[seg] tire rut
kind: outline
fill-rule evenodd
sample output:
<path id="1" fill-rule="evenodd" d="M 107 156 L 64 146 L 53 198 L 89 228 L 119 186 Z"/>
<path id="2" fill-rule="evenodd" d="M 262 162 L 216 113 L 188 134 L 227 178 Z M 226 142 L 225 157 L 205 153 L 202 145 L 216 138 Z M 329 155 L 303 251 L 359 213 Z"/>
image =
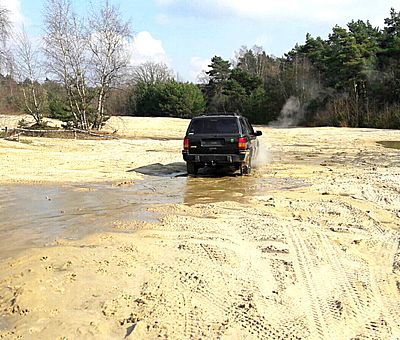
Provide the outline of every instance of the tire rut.
<path id="1" fill-rule="evenodd" d="M 328 327 L 324 315 L 324 311 L 328 307 L 322 308 L 323 300 L 316 293 L 318 290 L 315 283 L 311 269 L 312 265 L 310 262 L 312 257 L 303 241 L 302 237 L 296 229 L 296 227 L 288 227 L 288 235 L 290 238 L 290 243 L 291 247 L 294 251 L 294 257 L 295 269 L 297 266 L 297 272 L 300 274 L 296 276 L 305 286 L 307 294 L 309 307 L 310 307 L 311 314 L 305 313 L 309 323 L 311 333 L 321 339 L 324 339 L 328 337 Z"/>
<path id="2" fill-rule="evenodd" d="M 329 230 L 319 228 L 311 224 L 305 225 L 300 223 L 288 229 L 290 248 L 294 250 L 292 254 L 298 279 L 305 285 L 311 313 L 307 314 L 312 334 L 320 338 L 333 338 L 345 334 L 350 337 L 364 336 L 368 338 L 384 338 L 398 336 L 395 330 L 399 328 L 399 322 L 395 315 L 398 310 L 398 301 L 386 293 L 384 281 L 388 279 L 388 274 L 381 268 L 376 274 L 364 260 L 353 255 L 328 236 Z M 386 260 L 390 264 L 396 250 L 391 233 L 380 228 L 375 222 L 372 232 L 379 239 L 381 254 L 386 254 Z M 328 270 L 326 277 L 327 282 L 321 282 L 321 272 L 324 268 Z M 356 322 L 345 322 L 349 319 Z"/>

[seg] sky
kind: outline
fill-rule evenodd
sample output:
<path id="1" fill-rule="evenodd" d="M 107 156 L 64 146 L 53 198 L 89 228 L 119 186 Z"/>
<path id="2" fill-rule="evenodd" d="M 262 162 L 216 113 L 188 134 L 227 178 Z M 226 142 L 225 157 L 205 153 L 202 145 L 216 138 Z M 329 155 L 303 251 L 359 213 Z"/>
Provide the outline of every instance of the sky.
<path id="1" fill-rule="evenodd" d="M 227 60 L 233 59 L 236 52 L 243 46 L 251 47 L 255 45 L 261 46 L 267 54 L 279 57 L 292 49 L 295 45 L 304 43 L 306 34 L 327 38 L 333 27 L 337 24 L 343 27 L 352 20 L 369 20 L 372 25 L 384 28 L 384 18 L 389 17 L 391 6 L 400 11 L 400 3 L 392 0 L 287 0 L 281 1 L 253 0 L 109 0 L 110 3 L 118 6 L 125 20 L 130 22 L 133 35 L 129 45 L 132 55 L 132 64 L 139 64 L 148 60 L 164 62 L 177 73 L 181 81 L 196 81 L 200 72 L 205 69 L 214 55 L 218 55 Z M 43 32 L 42 15 L 45 0 L 0 0 L 0 5 L 9 9 L 11 13 L 11 19 L 17 27 L 22 24 L 32 37 L 39 38 Z M 86 15 L 90 8 L 89 1 L 72 0 L 74 9 L 80 14 Z M 91 0 L 96 3 L 102 0 Z"/>

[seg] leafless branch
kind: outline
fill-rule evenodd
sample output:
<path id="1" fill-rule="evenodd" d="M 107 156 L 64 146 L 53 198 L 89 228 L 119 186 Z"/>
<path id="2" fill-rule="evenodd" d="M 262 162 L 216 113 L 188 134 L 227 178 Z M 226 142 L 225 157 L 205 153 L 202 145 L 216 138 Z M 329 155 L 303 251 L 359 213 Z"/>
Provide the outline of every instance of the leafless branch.
<path id="1" fill-rule="evenodd" d="M 23 27 L 21 32 L 15 35 L 14 62 L 15 72 L 21 84 L 20 88 L 23 96 L 23 107 L 26 112 L 32 116 L 37 124 L 41 124 L 44 114 L 46 102 L 47 102 L 46 97 L 41 85 L 39 84 L 41 73 L 40 51 L 38 47 L 34 45 L 27 35 L 26 31 Z"/>
<path id="2" fill-rule="evenodd" d="M 71 0 L 47 0 L 46 6 L 44 11 L 45 17 L 44 52 L 46 56 L 48 69 L 57 79 L 63 83 L 67 93 L 69 106 L 75 123 L 79 128 L 88 129 L 90 126 L 88 110 L 90 99 L 88 95 L 86 73 L 88 62 L 88 39 L 82 22 L 72 10 Z"/>
<path id="3" fill-rule="evenodd" d="M 174 79 L 173 71 L 164 63 L 158 63 L 150 61 L 146 62 L 134 67 L 132 73 L 132 79 L 134 83 L 143 82 L 147 84 L 154 84 L 160 82 L 166 82 Z"/>
<path id="4" fill-rule="evenodd" d="M 131 34 L 128 22 L 124 22 L 117 7 L 109 4 L 108 0 L 105 0 L 99 10 L 94 10 L 89 22 L 89 31 L 90 35 L 89 44 L 92 53 L 91 58 L 91 67 L 94 85 L 97 89 L 97 112 L 95 121 L 93 123 L 93 128 L 100 128 L 103 124 L 105 117 L 105 103 L 108 94 L 111 88 L 121 82 L 128 67 L 130 57 L 127 51 L 126 45 Z"/>

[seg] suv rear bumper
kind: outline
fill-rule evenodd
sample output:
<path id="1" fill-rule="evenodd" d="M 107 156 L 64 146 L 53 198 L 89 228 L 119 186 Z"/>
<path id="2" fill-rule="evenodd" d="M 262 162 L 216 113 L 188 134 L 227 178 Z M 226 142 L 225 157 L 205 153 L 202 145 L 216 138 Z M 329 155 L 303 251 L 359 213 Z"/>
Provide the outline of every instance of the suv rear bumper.
<path id="1" fill-rule="evenodd" d="M 187 162 L 203 163 L 207 163 L 214 162 L 220 164 L 226 164 L 241 163 L 245 161 L 249 155 L 249 151 L 245 151 L 238 154 L 190 154 L 186 151 L 182 151 L 183 159 Z"/>

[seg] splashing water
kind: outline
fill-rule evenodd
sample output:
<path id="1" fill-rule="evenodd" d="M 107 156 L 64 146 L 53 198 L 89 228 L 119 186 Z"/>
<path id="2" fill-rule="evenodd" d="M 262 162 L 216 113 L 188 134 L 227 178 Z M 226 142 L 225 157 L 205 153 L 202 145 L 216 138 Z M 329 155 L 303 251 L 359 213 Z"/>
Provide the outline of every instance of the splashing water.
<path id="1" fill-rule="evenodd" d="M 261 141 L 259 143 L 259 148 L 256 156 L 253 162 L 253 167 L 258 168 L 262 167 L 270 163 L 271 163 L 272 159 L 270 151 L 267 148 L 265 144 Z"/>

